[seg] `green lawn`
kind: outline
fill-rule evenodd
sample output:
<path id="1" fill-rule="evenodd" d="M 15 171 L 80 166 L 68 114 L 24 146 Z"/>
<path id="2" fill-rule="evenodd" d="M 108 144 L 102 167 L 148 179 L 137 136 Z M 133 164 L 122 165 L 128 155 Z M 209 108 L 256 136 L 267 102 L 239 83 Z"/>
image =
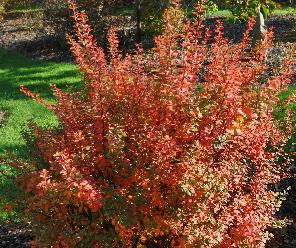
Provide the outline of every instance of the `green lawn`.
<path id="1" fill-rule="evenodd" d="M 296 160 L 296 102 L 294 102 L 280 109 L 279 108 L 279 112 L 278 116 L 281 118 L 285 115 L 283 114 L 286 109 L 291 109 L 293 112 L 293 120 L 295 124 L 295 130 L 294 134 L 290 140 L 288 142 L 286 146 L 287 152 L 294 152 L 293 156 L 292 154 L 294 161 L 295 164 Z M 281 97 L 279 97 L 283 100 L 288 99 L 286 98 L 294 92 L 295 94 L 296 90 L 296 86 L 294 83 L 294 85 L 290 87 L 288 91 L 285 91 L 281 93 Z"/>
<path id="2" fill-rule="evenodd" d="M 33 3 L 26 3 L 19 1 L 20 2 L 15 2 L 12 6 L 8 8 L 7 12 L 10 13 L 26 13 L 38 11 L 42 11 L 44 9 L 42 5 L 41 4 Z"/>
<path id="3" fill-rule="evenodd" d="M 273 11 L 273 15 L 283 15 L 292 14 L 296 14 L 296 7 L 285 7 L 280 9 L 276 9 Z"/>
<path id="4" fill-rule="evenodd" d="M 49 83 L 56 83 L 59 87 L 64 88 L 69 84 L 77 84 L 80 80 L 79 74 L 75 65 L 33 61 L 20 55 L 0 49 L 0 111 L 5 111 L 7 114 L 7 118 L 0 129 L 0 156 L 6 156 L 7 152 L 11 152 L 20 158 L 27 158 L 27 152 L 25 142 L 20 132 L 27 126 L 27 120 L 32 119 L 39 125 L 44 127 L 56 125 L 57 121 L 53 113 L 49 112 L 46 108 L 31 99 L 20 92 L 19 87 L 22 83 L 33 91 L 39 93 L 43 97 L 49 100 L 53 100 L 52 94 L 49 88 Z M 14 202 L 20 194 L 13 182 L 13 178 L 16 172 L 8 168 L 4 165 L 0 165 L 0 172 L 5 172 L 5 175 L 0 174 L 0 208 L 3 201 Z M 0 221 L 17 216 L 14 212 L 12 216 L 0 210 Z"/>

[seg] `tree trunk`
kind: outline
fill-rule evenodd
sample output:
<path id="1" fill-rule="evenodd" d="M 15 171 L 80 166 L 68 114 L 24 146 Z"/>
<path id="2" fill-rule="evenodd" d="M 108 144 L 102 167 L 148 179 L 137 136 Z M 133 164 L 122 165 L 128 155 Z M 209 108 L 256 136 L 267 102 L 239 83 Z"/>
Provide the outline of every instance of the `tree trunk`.
<path id="1" fill-rule="evenodd" d="M 261 7 L 259 5 L 258 7 L 258 11 L 255 25 L 253 31 L 252 47 L 255 48 L 258 43 L 262 41 L 267 31 L 265 24 L 264 16 L 263 15 L 261 11 Z"/>
<path id="2" fill-rule="evenodd" d="M 139 44 L 141 41 L 142 32 L 141 27 L 141 9 L 142 5 L 141 7 L 142 0 L 136 0 L 136 40 Z"/>

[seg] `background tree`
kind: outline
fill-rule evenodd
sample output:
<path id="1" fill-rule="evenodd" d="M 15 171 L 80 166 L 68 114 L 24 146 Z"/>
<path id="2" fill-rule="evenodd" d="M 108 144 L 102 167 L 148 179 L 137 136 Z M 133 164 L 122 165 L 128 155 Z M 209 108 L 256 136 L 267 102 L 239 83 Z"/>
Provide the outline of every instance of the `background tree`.
<path id="1" fill-rule="evenodd" d="M 169 0 L 136 0 L 136 5 L 137 27 L 137 37 L 139 41 L 139 35 L 141 32 L 147 34 L 153 35 L 160 34 L 162 30 L 164 25 L 163 16 L 164 11 L 169 5 Z M 180 0 L 179 2 L 182 7 L 183 15 L 186 17 L 191 15 L 194 9 L 194 7 L 200 0 Z M 214 0 L 206 0 L 208 1 L 203 1 L 205 5 L 205 11 L 208 12 L 218 10 L 218 6 Z"/>
<path id="2" fill-rule="evenodd" d="M 247 20 L 252 16 L 256 16 L 258 13 L 258 7 L 260 6 L 261 11 L 265 19 L 275 8 L 277 4 L 272 0 L 226 0 L 226 5 L 231 11 L 233 15 L 232 19 L 233 21 L 242 20 Z"/>

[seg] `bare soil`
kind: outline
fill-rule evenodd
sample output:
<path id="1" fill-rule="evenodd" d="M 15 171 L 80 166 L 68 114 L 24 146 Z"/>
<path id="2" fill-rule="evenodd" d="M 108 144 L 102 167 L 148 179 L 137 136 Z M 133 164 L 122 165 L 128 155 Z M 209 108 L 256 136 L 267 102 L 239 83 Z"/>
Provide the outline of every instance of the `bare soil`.
<path id="1" fill-rule="evenodd" d="M 29 224 L 25 223 L 10 223 L 8 224 L 4 224 L 0 225 L 0 248 L 27 248 L 31 247 L 30 243 L 34 238 L 34 236 L 31 229 L 30 228 Z"/>

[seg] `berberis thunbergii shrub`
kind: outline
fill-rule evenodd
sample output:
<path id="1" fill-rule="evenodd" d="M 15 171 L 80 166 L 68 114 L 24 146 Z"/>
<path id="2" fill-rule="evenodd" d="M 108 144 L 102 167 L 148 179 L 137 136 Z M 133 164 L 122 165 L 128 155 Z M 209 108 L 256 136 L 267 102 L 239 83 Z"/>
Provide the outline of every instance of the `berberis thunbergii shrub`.
<path id="1" fill-rule="evenodd" d="M 65 93 L 52 84 L 57 103 L 48 103 L 22 86 L 23 92 L 44 104 L 55 112 L 61 124 L 58 130 L 42 130 L 35 127 L 36 142 L 46 166 L 31 162 L 28 167 L 34 165 L 36 169 L 23 176 L 22 185 L 28 193 L 28 210 L 38 233 L 36 244 L 58 247 L 263 247 L 268 237 L 266 230 L 274 221 L 273 217 L 280 202 L 278 194 L 270 190 L 269 185 L 280 180 L 285 163 L 277 164 L 279 156 L 284 162 L 282 148 L 292 131 L 288 114 L 285 128 L 273 119 L 273 109 L 278 103 L 279 92 L 287 88 L 290 82 L 291 62 L 288 58 L 280 74 L 269 78 L 264 83 L 259 77 L 265 72 L 264 53 L 271 44 L 270 32 L 251 54 L 247 53 L 249 46 L 249 34 L 255 22 L 251 21 L 242 41 L 235 45 L 223 37 L 223 26 L 218 21 L 214 35 L 202 25 L 202 5 L 196 6 L 196 18 L 190 21 L 177 18 L 179 2 L 174 0 L 164 14 L 165 26 L 162 35 L 155 38 L 155 46 L 148 56 L 139 45 L 134 54 L 123 55 L 118 49 L 118 41 L 115 28 L 109 30 L 110 53 L 109 59 L 93 38 L 86 14 L 78 10 L 75 2 L 71 1 L 71 8 L 74 12 L 76 34 L 68 37 L 73 51 L 85 80 L 83 90 L 75 93 Z"/>

